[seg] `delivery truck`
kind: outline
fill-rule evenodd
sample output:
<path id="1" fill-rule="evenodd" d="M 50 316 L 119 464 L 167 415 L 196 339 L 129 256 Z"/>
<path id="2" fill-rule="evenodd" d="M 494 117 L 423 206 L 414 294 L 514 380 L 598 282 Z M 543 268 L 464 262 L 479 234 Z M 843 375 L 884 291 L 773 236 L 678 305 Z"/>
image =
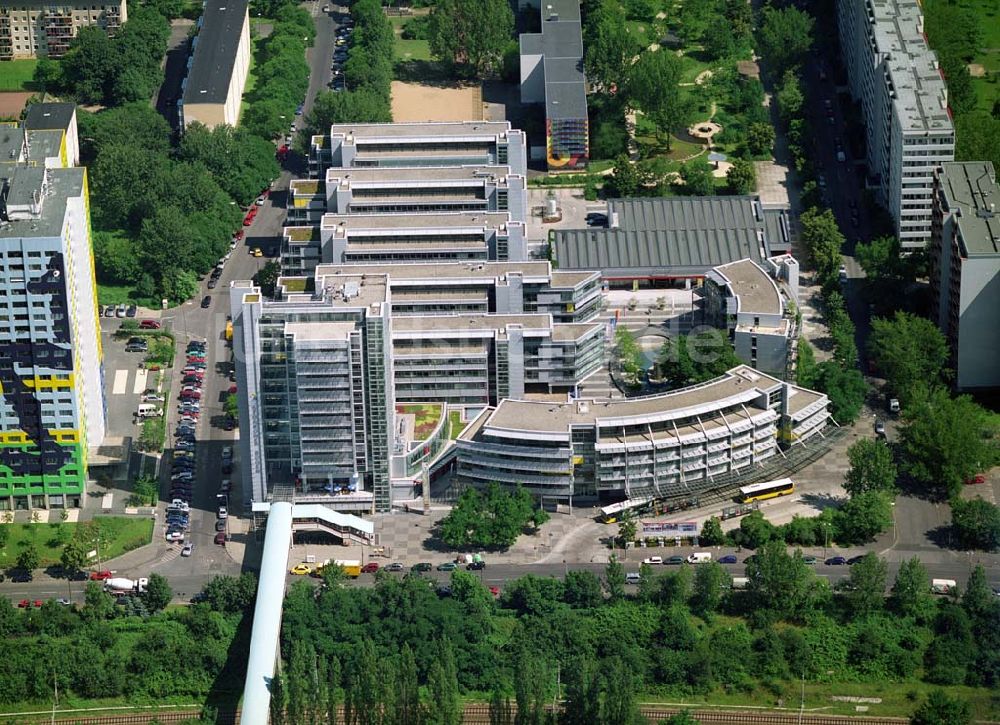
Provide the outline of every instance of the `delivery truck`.
<path id="1" fill-rule="evenodd" d="M 104 584 L 104 588 L 106 592 L 117 595 L 130 594 L 140 594 L 146 591 L 148 580 L 147 578 L 132 579 L 121 577 L 116 577 L 105 580 Z"/>
<path id="2" fill-rule="evenodd" d="M 343 570 L 345 575 L 352 578 L 356 578 L 360 576 L 362 564 L 360 560 L 334 560 L 332 563 L 338 566 Z"/>
<path id="3" fill-rule="evenodd" d="M 957 590 L 957 583 L 955 580 L 945 579 L 933 579 L 931 585 L 931 591 L 935 594 L 947 595 Z"/>

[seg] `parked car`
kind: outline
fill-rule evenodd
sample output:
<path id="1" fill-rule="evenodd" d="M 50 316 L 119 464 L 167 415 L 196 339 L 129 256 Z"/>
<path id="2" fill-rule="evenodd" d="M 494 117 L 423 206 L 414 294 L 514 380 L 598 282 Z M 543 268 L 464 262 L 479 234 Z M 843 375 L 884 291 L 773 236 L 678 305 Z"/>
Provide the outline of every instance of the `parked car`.
<path id="1" fill-rule="evenodd" d="M 404 570 L 403 564 L 399 562 L 393 562 L 385 567 L 385 571 L 392 572 L 400 572 Z"/>
<path id="2" fill-rule="evenodd" d="M 439 571 L 447 572 L 454 571 L 458 566 L 453 562 L 444 562 L 435 567 Z"/>
<path id="3" fill-rule="evenodd" d="M 181 556 L 185 557 L 189 557 L 192 555 L 194 548 L 194 543 L 186 543 L 183 548 L 181 552 Z"/>
<path id="4" fill-rule="evenodd" d="M 127 305 L 123 303 L 117 306 L 115 313 L 117 318 L 122 318 L 126 317 L 127 311 Z"/>
<path id="5" fill-rule="evenodd" d="M 148 344 L 145 340 L 137 339 L 132 339 L 126 344 L 125 349 L 126 352 L 148 352 Z"/>
<path id="6" fill-rule="evenodd" d="M 472 571 L 484 570 L 486 565 L 484 561 L 479 560 L 471 562 L 466 565 L 466 569 Z"/>
<path id="7" fill-rule="evenodd" d="M 137 313 L 137 306 L 134 304 L 129 305 L 126 311 L 126 315 L 128 318 L 132 318 L 136 317 Z"/>
<path id="8" fill-rule="evenodd" d="M 154 390 L 148 390 L 141 394 L 141 402 L 147 402 L 152 403 L 161 402 L 165 402 L 165 397 L 161 394 Z"/>
<path id="9" fill-rule="evenodd" d="M 426 562 L 421 562 L 411 566 L 411 571 L 418 572 L 430 572 L 433 568 L 431 564 Z"/>
<path id="10" fill-rule="evenodd" d="M 221 458 L 224 460 L 231 460 L 233 456 L 233 450 L 232 446 L 226 446 L 222 447 L 221 454 Z"/>
<path id="11" fill-rule="evenodd" d="M 806 555 L 802 556 L 802 563 L 809 565 L 814 565 L 818 563 L 818 558 L 814 556 L 810 555 Z"/>
<path id="12" fill-rule="evenodd" d="M 986 483 L 986 477 L 984 473 L 978 473 L 966 479 L 965 480 L 965 484 L 971 485 L 982 484 Z"/>
<path id="13" fill-rule="evenodd" d="M 738 561 L 736 556 L 732 554 L 722 556 L 718 559 L 718 563 L 725 564 L 734 564 Z"/>
<path id="14" fill-rule="evenodd" d="M 211 296 L 207 295 L 202 298 L 201 305 L 202 309 L 208 308 L 211 304 Z"/>
<path id="15" fill-rule="evenodd" d="M 219 506 L 217 513 L 217 518 L 220 520 L 224 520 L 228 518 L 228 512 L 226 506 Z"/>
<path id="16" fill-rule="evenodd" d="M 847 559 L 842 556 L 835 556 L 827 559 L 823 562 L 827 565 L 847 565 Z"/>
<path id="17" fill-rule="evenodd" d="M 225 545 L 226 539 L 226 532 L 220 532 L 215 535 L 214 539 L 214 543 L 218 545 Z"/>
<path id="18" fill-rule="evenodd" d="M 378 571 L 380 567 L 377 562 L 370 562 L 361 567 L 361 573 L 374 573 Z"/>
<path id="19" fill-rule="evenodd" d="M 314 568 L 309 565 L 304 563 L 300 563 L 292 567 L 288 572 L 294 575 L 308 575 Z"/>
<path id="20" fill-rule="evenodd" d="M 220 519 L 215 522 L 215 531 L 220 532 L 225 531 L 227 524 L 225 520 Z"/>
<path id="21" fill-rule="evenodd" d="M 211 278 L 207 284 L 207 289 L 214 289 L 217 287 L 218 283 L 218 279 L 213 277 L 214 278 Z"/>
<path id="22" fill-rule="evenodd" d="M 884 422 L 881 418 L 876 418 L 874 425 L 874 429 L 877 436 L 881 437 L 885 437 L 886 431 Z"/>
<path id="23" fill-rule="evenodd" d="M 103 581 L 112 577 L 113 573 L 109 570 L 97 570 L 91 572 L 89 577 L 91 581 Z"/>
<path id="24" fill-rule="evenodd" d="M 151 330 L 161 329 L 161 323 L 155 320 L 149 319 L 144 319 L 140 321 L 139 326 L 140 329 L 153 329 Z"/>
<path id="25" fill-rule="evenodd" d="M 185 537 L 184 531 L 175 531 L 168 531 L 165 535 L 165 539 L 170 542 L 183 541 Z"/>
<path id="26" fill-rule="evenodd" d="M 232 463 L 230 462 L 223 462 L 221 468 L 222 474 L 227 475 L 231 474 L 233 470 Z"/>
<path id="27" fill-rule="evenodd" d="M 680 565 L 685 563 L 685 558 L 682 556 L 676 555 L 665 558 L 663 563 L 667 565 Z"/>
<path id="28" fill-rule="evenodd" d="M 642 563 L 648 565 L 663 565 L 663 558 L 660 556 L 651 556 L 644 559 Z"/>

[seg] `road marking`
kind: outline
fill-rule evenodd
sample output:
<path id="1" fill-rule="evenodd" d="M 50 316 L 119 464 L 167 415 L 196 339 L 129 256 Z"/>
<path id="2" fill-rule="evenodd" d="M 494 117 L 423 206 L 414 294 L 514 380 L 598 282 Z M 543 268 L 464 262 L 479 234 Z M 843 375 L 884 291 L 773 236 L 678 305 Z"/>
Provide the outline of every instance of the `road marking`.
<path id="1" fill-rule="evenodd" d="M 112 393 L 116 395 L 126 394 L 128 377 L 129 370 L 117 370 L 116 369 Z"/>
<path id="2" fill-rule="evenodd" d="M 133 387 L 133 393 L 138 394 L 142 393 L 146 389 L 146 385 L 148 370 L 142 369 L 137 371 Z"/>

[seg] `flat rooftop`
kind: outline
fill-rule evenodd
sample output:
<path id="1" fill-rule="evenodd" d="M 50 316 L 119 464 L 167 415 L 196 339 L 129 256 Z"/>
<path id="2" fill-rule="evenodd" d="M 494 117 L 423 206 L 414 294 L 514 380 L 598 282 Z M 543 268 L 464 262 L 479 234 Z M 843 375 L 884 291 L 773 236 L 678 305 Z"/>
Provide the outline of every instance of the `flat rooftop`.
<path id="1" fill-rule="evenodd" d="M 244 22 L 247 16 L 248 0 L 207 0 L 203 9 L 203 19 L 198 34 L 193 57 L 186 79 L 183 100 L 183 104 L 224 103 L 227 99 L 230 83 L 235 67 L 236 57 Z"/>
<path id="2" fill-rule="evenodd" d="M 356 329 L 356 324 L 348 322 L 337 322 L 328 321 L 324 322 L 289 322 L 285 324 L 284 329 L 285 334 L 294 336 L 297 341 L 346 341 Z"/>
<path id="3" fill-rule="evenodd" d="M 538 402 L 504 399 L 484 422 L 483 428 L 488 431 L 568 433 L 570 425 L 622 426 L 654 419 L 663 420 L 679 419 L 697 415 L 712 415 L 722 408 L 759 399 L 763 393 L 782 383 L 778 380 L 744 365 L 734 368 L 718 378 L 693 386 L 661 395 L 619 400 L 580 400 L 558 403 Z"/>
<path id="4" fill-rule="evenodd" d="M 390 276 L 392 285 L 410 280 L 421 282 L 436 279 L 459 280 L 490 280 L 511 273 L 522 273 L 525 277 L 530 276 L 541 278 L 547 277 L 550 271 L 550 264 L 546 261 L 506 262 L 483 262 L 420 263 L 400 263 L 382 271 Z M 372 270 L 372 265 L 347 265 L 326 264 L 317 266 L 315 273 L 316 277 L 332 277 L 363 274 Z"/>
<path id="5" fill-rule="evenodd" d="M 320 225 L 323 230 L 343 230 L 352 232 L 388 230 L 399 233 L 404 231 L 416 234 L 427 234 L 439 229 L 443 230 L 480 229 L 486 228 L 495 229 L 511 222 L 509 212 L 453 212 L 449 213 L 368 214 L 323 214 Z"/>
<path id="6" fill-rule="evenodd" d="M 941 193 L 948 208 L 955 216 L 960 232 L 963 255 L 967 257 L 1000 255 L 1000 214 L 997 210 L 1000 197 L 995 168 L 990 161 L 972 162 L 950 162 L 942 164 L 939 178 Z"/>
<path id="7" fill-rule="evenodd" d="M 733 293 L 739 298 L 739 312 L 744 313 L 757 313 L 775 315 L 779 315 L 783 312 L 782 298 L 776 283 L 766 271 L 750 260 L 745 259 L 715 268 L 716 271 L 728 280 Z"/>
<path id="8" fill-rule="evenodd" d="M 36 103 L 29 106 L 23 122 L 23 128 L 30 130 L 68 130 L 77 109 L 75 103 L 50 102 L 48 103 Z"/>
<path id="9" fill-rule="evenodd" d="M 15 167 L 12 171 L 0 165 L 0 181 L 5 181 L 7 186 L 4 204 L 19 206 L 30 205 L 34 193 L 40 192 L 43 177 L 47 184 L 47 192 L 42 196 L 41 213 L 34 218 L 0 222 L 0 238 L 41 238 L 62 236 L 67 204 L 70 198 L 82 197 L 85 171 L 82 167 L 48 169 L 40 167 Z"/>
<path id="10" fill-rule="evenodd" d="M 529 314 L 511 315 L 489 314 L 453 314 L 444 315 L 402 316 L 393 319 L 393 335 L 411 335 L 422 332 L 453 332 L 457 335 L 501 331 L 510 326 L 521 326 L 526 334 L 543 332 L 547 333 L 553 326 L 551 318 L 548 314 Z"/>
<path id="11" fill-rule="evenodd" d="M 21 160 L 22 155 L 26 138 L 26 132 L 21 128 L 5 125 L 0 125 L 0 164 L 14 164 Z"/>
<path id="12" fill-rule="evenodd" d="M 502 179 L 512 175 L 509 165 L 456 165 L 451 166 L 401 167 L 354 167 L 346 168 L 330 167 L 326 173 L 326 183 L 332 189 L 337 183 L 380 183 L 400 185 L 410 182 L 475 181 Z"/>
<path id="13" fill-rule="evenodd" d="M 425 122 L 403 123 L 335 124 L 331 126 L 330 136 L 340 135 L 353 137 L 356 142 L 377 142 L 383 140 L 432 140 L 439 143 L 469 139 L 483 139 L 494 138 L 512 131 L 510 122 L 472 121 L 464 122 Z"/>

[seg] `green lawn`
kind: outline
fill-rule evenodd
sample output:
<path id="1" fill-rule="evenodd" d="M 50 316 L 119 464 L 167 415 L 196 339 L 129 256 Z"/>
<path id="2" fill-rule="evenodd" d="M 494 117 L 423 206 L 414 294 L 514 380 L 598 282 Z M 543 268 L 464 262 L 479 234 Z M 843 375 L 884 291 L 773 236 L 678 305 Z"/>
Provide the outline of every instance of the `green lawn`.
<path id="1" fill-rule="evenodd" d="M 100 530 L 100 558 L 105 561 L 147 544 L 151 541 L 154 521 L 150 518 L 97 516 L 91 522 L 75 523 L 65 523 L 58 520 L 58 512 L 53 512 L 56 523 L 22 523 L 2 524 L 9 532 L 9 537 L 4 547 L 0 550 L 0 569 L 12 567 L 20 551 L 31 543 L 37 547 L 43 568 L 59 562 L 63 545 L 77 535 L 83 536 Z"/>
<path id="2" fill-rule="evenodd" d="M 34 90 L 32 83 L 33 75 L 38 62 L 36 59 L 24 59 L 22 60 L 0 61 L 0 91 L 30 91 Z"/>
<path id="3" fill-rule="evenodd" d="M 390 20 L 393 26 L 395 38 L 394 47 L 394 53 L 396 61 L 421 60 L 432 60 L 428 41 L 416 39 L 405 39 L 401 38 L 402 29 L 406 22 L 410 20 L 412 16 L 391 16 Z"/>
<path id="4" fill-rule="evenodd" d="M 466 423 L 461 420 L 461 411 L 449 411 L 449 438 L 453 440 L 459 436 L 466 426 Z"/>

